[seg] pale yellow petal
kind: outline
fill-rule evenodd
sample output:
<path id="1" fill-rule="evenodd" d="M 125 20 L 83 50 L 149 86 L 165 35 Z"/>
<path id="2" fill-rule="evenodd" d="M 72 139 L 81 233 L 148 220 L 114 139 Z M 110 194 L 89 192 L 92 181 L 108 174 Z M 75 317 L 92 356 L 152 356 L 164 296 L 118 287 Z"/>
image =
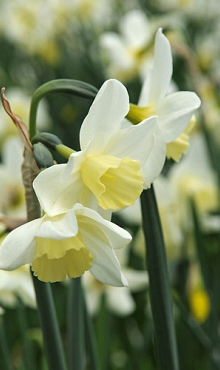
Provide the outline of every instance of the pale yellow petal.
<path id="1" fill-rule="evenodd" d="M 140 162 L 129 158 L 118 158 L 111 156 L 106 156 L 90 156 L 86 158 L 81 170 L 82 178 L 84 183 L 93 193 L 96 197 L 99 205 L 104 209 L 111 209 L 116 210 L 134 204 L 134 202 L 140 195 L 143 189 L 143 177 L 140 171 Z"/>
<path id="2" fill-rule="evenodd" d="M 194 126 L 195 122 L 195 116 L 193 116 L 186 128 L 180 135 L 177 139 L 171 142 L 166 144 L 167 152 L 166 151 L 166 156 L 169 160 L 171 157 L 174 161 L 178 162 L 183 154 L 185 154 L 189 147 L 189 134 Z"/>
<path id="3" fill-rule="evenodd" d="M 175 141 L 166 144 L 166 156 L 169 160 L 171 158 L 176 162 L 178 162 L 183 154 L 188 150 L 189 146 L 189 136 L 183 132 Z"/>
<path id="4" fill-rule="evenodd" d="M 53 282 L 65 280 L 66 276 L 75 278 L 82 275 L 85 271 L 89 270 L 92 266 L 91 262 L 93 258 L 91 254 L 84 244 L 79 233 L 76 237 L 60 240 L 55 240 L 36 237 L 36 254 L 34 259 L 32 263 L 32 268 L 34 275 L 38 277 L 39 280 L 46 282 Z"/>

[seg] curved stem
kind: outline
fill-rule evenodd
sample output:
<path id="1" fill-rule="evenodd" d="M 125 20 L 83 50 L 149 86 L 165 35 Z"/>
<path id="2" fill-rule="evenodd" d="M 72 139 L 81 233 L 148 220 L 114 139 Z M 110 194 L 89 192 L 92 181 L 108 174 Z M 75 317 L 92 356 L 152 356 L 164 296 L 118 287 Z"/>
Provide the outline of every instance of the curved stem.
<path id="1" fill-rule="evenodd" d="M 85 98 L 90 99 L 94 99 L 97 93 L 97 89 L 93 86 L 89 84 L 85 83 L 81 81 L 68 79 L 56 79 L 58 80 L 53 80 L 46 83 L 40 86 L 35 92 L 32 97 L 30 111 L 30 115 L 29 119 L 30 125 L 29 124 L 30 136 L 30 141 L 36 134 L 36 123 L 37 111 L 40 100 L 46 95 L 50 93 L 55 92 L 71 94 Z"/>

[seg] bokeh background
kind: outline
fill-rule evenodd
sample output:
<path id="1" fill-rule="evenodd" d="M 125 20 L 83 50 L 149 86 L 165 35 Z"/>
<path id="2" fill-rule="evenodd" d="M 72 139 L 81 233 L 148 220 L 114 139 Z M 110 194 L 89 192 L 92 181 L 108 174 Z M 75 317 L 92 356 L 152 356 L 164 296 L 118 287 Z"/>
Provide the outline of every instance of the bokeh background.
<path id="1" fill-rule="evenodd" d="M 162 173 L 154 183 L 167 252 L 171 286 L 174 302 L 173 310 L 175 319 L 180 366 L 181 370 L 195 370 L 220 369 L 220 338 L 219 334 L 220 294 L 220 227 L 219 204 L 220 146 L 220 9 L 218 0 L 73 0 L 0 0 L 0 86 L 5 88 L 5 94 L 11 105 L 12 110 L 28 125 L 31 96 L 40 85 L 53 79 L 66 78 L 80 80 L 99 88 L 107 78 L 117 78 L 127 87 L 131 103 L 137 103 L 141 87 L 152 61 L 155 33 L 160 26 L 171 44 L 173 59 L 173 76 L 171 90 L 195 91 L 203 102 L 195 117 L 195 123 L 190 135 L 190 148 L 178 163 L 167 159 Z M 130 288 L 116 288 L 105 286 L 86 273 L 82 280 L 89 312 L 92 318 L 97 339 L 97 350 L 102 370 L 158 369 L 154 341 L 153 325 L 148 293 L 148 278 L 146 270 L 144 239 L 142 234 L 140 207 L 137 201 L 134 206 L 115 214 L 113 220 L 132 234 L 133 240 L 127 249 L 118 255 Z M 33 287 L 28 265 L 13 272 L 0 271 L 0 369 L 29 370 L 47 369 Z M 0 229 L 2 239 L 15 227 L 25 221 L 26 211 L 20 168 L 22 161 L 22 147 L 15 128 L 4 110 L 0 107 Z M 38 130 L 54 133 L 68 146 L 75 150 L 79 149 L 78 135 L 81 124 L 91 104 L 91 100 L 63 94 L 51 94 L 41 101 L 37 118 Z M 52 287 L 63 342 L 66 349 L 68 326 L 67 314 L 69 281 L 54 283 Z M 57 155 L 55 159 L 60 163 L 63 159 Z"/>

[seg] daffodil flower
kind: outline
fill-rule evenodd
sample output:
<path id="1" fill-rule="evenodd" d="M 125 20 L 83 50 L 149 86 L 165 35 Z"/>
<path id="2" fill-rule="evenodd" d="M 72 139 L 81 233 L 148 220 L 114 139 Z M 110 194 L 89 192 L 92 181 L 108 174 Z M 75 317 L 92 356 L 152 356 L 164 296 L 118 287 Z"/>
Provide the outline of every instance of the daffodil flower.
<path id="1" fill-rule="evenodd" d="M 148 187 L 161 171 L 164 163 L 166 149 L 158 131 L 157 117 L 152 117 L 143 121 L 138 126 L 131 125 L 127 128 L 122 128 L 122 123 L 129 110 L 129 98 L 126 88 L 118 80 L 107 80 L 99 91 L 81 127 L 80 134 L 80 141 L 81 151 L 72 153 L 67 164 L 55 165 L 41 172 L 35 180 L 33 185 L 38 198 L 43 209 L 47 209 L 49 214 L 69 210 L 77 201 L 86 206 L 98 210 L 115 210 L 132 205 L 141 193 L 144 187 Z M 154 148 L 154 157 L 152 158 L 151 153 Z"/>
<path id="2" fill-rule="evenodd" d="M 113 248 L 120 248 L 129 243 L 131 239 L 130 234 L 116 225 L 104 219 L 95 211 L 84 207 L 80 204 L 76 204 L 71 210 L 62 214 L 58 214 L 51 217 L 47 213 L 42 217 L 29 222 L 13 230 L 4 240 L 0 248 L 0 269 L 7 270 L 13 270 L 28 263 L 32 263 L 32 269 L 34 274 L 40 281 L 51 282 L 61 281 L 67 277 L 77 277 L 82 275 L 85 271 L 89 270 L 92 275 L 102 282 L 114 286 L 127 286 L 127 281 L 121 271 L 120 265 Z"/>
<path id="3" fill-rule="evenodd" d="M 27 264 L 17 269 L 12 272 L 10 271 L 0 271 L 0 303 L 5 307 L 15 307 L 18 303 L 18 296 L 20 300 L 21 299 L 24 304 L 35 309 L 36 305 L 35 293 L 34 290 L 33 283 L 30 272 L 30 268 Z"/>
<path id="4" fill-rule="evenodd" d="M 167 94 L 171 80 L 172 74 L 172 56 L 170 44 L 168 40 L 163 34 L 161 29 L 159 29 L 156 35 L 154 57 L 152 67 L 147 76 L 143 85 L 140 96 L 139 101 L 137 106 L 131 104 L 129 113 L 127 117 L 132 123 L 137 124 L 147 118 L 156 115 L 158 118 L 159 125 L 164 142 L 169 145 L 169 157 L 176 159 L 180 158 L 180 152 L 184 153 L 188 147 L 188 143 L 184 136 L 177 142 L 174 141 L 183 133 L 184 129 L 187 135 L 187 125 L 189 124 L 195 110 L 200 106 L 201 102 L 198 96 L 193 92 L 183 91 Z"/>
<path id="5" fill-rule="evenodd" d="M 129 80 L 141 72 L 149 57 L 147 51 L 151 42 L 153 31 L 152 25 L 144 12 L 139 10 L 131 10 L 124 15 L 119 21 L 119 33 L 111 32 L 106 32 L 101 35 L 99 40 L 104 61 L 107 61 L 107 73 L 109 77 L 114 77 L 119 79 L 122 81 Z"/>

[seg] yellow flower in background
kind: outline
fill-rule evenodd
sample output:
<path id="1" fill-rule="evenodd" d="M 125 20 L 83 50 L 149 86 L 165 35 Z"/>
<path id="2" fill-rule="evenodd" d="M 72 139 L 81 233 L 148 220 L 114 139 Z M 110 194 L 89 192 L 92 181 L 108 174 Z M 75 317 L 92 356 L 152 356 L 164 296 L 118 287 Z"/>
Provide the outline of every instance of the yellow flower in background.
<path id="1" fill-rule="evenodd" d="M 194 262 L 195 263 L 191 263 L 188 275 L 187 288 L 187 292 L 189 308 L 194 318 L 201 324 L 206 321 L 210 313 L 211 304 L 209 296 L 206 290 L 205 290 L 200 269 L 198 263 Z"/>
<path id="2" fill-rule="evenodd" d="M 195 288 L 190 292 L 189 297 L 189 304 L 191 312 L 193 316 L 198 322 L 203 323 L 208 318 L 210 311 L 210 301 L 209 297 L 207 293 L 204 289 L 200 288 Z"/>

